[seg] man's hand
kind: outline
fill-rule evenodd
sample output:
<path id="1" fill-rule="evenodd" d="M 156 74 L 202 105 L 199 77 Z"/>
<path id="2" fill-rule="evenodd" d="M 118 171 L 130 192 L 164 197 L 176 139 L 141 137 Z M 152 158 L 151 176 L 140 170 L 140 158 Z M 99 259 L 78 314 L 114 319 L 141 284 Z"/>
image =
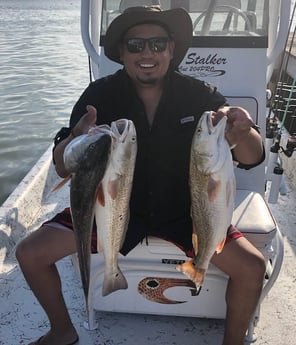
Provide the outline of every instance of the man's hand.
<path id="1" fill-rule="evenodd" d="M 242 163 L 247 164 L 253 165 L 260 161 L 264 152 L 263 147 L 262 140 L 260 135 L 252 126 L 254 124 L 250 115 L 246 110 L 240 107 L 225 106 L 219 109 L 217 113 L 213 113 L 213 125 L 217 124 L 222 117 L 227 116 L 227 123 L 225 136 L 230 146 L 233 150 L 236 160 Z"/>
<path id="2" fill-rule="evenodd" d="M 234 146 L 245 140 L 250 133 L 253 124 L 254 124 L 252 119 L 249 113 L 245 109 L 238 107 L 227 106 L 219 109 L 216 116 L 219 118 L 226 116 L 227 118 L 227 123 L 225 136 L 230 145 L 230 146 Z"/>
<path id="3" fill-rule="evenodd" d="M 92 106 L 88 105 L 87 107 L 87 111 L 81 118 L 72 130 L 70 135 L 65 139 L 58 144 L 55 149 L 53 155 L 54 153 L 55 167 L 57 172 L 60 177 L 66 177 L 70 174 L 66 169 L 64 163 L 63 155 L 65 148 L 70 142 L 75 137 L 83 134 L 87 134 L 91 127 L 95 126 L 97 114 L 96 108 Z"/>
<path id="4" fill-rule="evenodd" d="M 87 113 L 85 113 L 74 127 L 71 132 L 74 137 L 76 137 L 83 134 L 87 134 L 90 128 L 95 126 L 96 122 L 97 115 L 97 111 L 96 108 L 90 105 L 89 105 L 85 108 L 87 109 Z"/>

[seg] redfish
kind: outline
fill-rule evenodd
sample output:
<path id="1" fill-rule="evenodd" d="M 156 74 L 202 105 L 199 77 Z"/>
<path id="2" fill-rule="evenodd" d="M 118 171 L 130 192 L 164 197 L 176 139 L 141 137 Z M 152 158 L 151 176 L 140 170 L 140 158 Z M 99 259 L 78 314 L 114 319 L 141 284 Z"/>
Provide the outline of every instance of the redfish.
<path id="1" fill-rule="evenodd" d="M 195 253 L 194 259 L 177 266 L 176 269 L 182 272 L 190 278 L 195 284 L 198 290 L 203 284 L 205 274 L 215 250 L 219 254 L 223 248 L 227 234 L 227 230 L 231 223 L 234 208 L 235 186 L 235 180 L 232 157 L 230 148 L 225 136 L 225 131 L 227 119 L 225 116 L 214 126 L 212 121 L 213 117 L 212 112 L 205 112 L 200 119 L 193 137 L 191 150 L 190 171 L 190 175 L 189 182 L 191 194 L 191 214 L 193 225 L 193 231 L 192 240 Z"/>
<path id="2" fill-rule="evenodd" d="M 93 127 L 89 130 L 87 134 L 83 134 L 76 137 L 67 145 L 64 151 L 63 159 L 64 161 L 65 167 L 69 173 L 75 172 L 81 164 L 81 160 L 90 144 L 97 141 L 101 138 L 104 133 L 111 135 L 110 126 L 106 125 L 101 125 Z"/>
<path id="3" fill-rule="evenodd" d="M 92 232 L 94 217 L 94 206 L 98 188 L 99 185 L 104 176 L 109 158 L 111 143 L 111 135 L 105 132 L 101 132 L 91 136 L 87 135 L 82 136 L 76 140 L 71 142 L 64 152 L 64 159 L 66 167 L 71 174 L 70 199 L 70 206 L 75 237 L 81 278 L 86 304 L 87 314 L 88 312 L 88 299 L 90 279 L 91 236 Z"/>
<path id="4" fill-rule="evenodd" d="M 98 252 L 102 251 L 105 259 L 105 268 L 102 295 L 105 296 L 119 289 L 126 289 L 128 286 L 127 282 L 118 265 L 118 255 L 124 240 L 129 221 L 129 204 L 137 151 L 137 140 L 135 127 L 132 121 L 124 119 L 120 119 L 111 123 L 112 142 L 110 156 L 105 174 L 100 184 L 97 198 L 95 206 L 95 217 L 97 226 L 98 244 Z"/>

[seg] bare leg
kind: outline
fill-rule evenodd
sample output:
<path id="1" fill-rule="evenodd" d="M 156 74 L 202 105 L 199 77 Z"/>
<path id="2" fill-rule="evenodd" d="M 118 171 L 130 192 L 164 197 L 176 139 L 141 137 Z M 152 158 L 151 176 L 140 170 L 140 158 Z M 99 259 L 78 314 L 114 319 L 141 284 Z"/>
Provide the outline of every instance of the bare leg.
<path id="1" fill-rule="evenodd" d="M 72 323 L 62 294 L 60 278 L 56 267 L 55 262 L 62 258 L 75 252 L 76 248 L 74 233 L 71 230 L 64 228 L 63 229 L 51 227 L 48 225 L 36 231 L 26 238 L 17 246 L 16 255 L 24 275 L 30 287 L 49 318 L 51 329 L 41 340 L 39 345 L 63 345 L 73 342 L 77 337 L 76 331 Z"/>
<path id="2" fill-rule="evenodd" d="M 254 247 L 250 243 L 247 239 L 243 237 L 232 241 L 226 245 L 221 254 L 215 254 L 211 262 L 218 267 L 230 277 L 226 294 L 227 313 L 223 345 L 243 345 L 246 333 L 260 297 L 265 271 L 265 263 L 263 255 Z"/>

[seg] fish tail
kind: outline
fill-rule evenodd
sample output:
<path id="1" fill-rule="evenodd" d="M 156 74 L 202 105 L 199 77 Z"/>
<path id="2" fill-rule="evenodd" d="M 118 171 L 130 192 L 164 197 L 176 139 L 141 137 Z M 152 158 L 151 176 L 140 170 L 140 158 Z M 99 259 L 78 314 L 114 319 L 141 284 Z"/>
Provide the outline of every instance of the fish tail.
<path id="1" fill-rule="evenodd" d="M 204 279 L 205 273 L 205 269 L 196 268 L 194 264 L 193 260 L 189 260 L 191 261 L 186 261 L 186 262 L 180 265 L 177 265 L 176 268 L 179 271 L 183 273 L 191 279 L 195 284 L 197 289 L 198 289 L 202 286 Z"/>
<path id="2" fill-rule="evenodd" d="M 126 279 L 120 269 L 118 268 L 116 272 L 114 272 L 111 274 L 107 272 L 105 273 L 102 291 L 102 295 L 105 296 L 109 295 L 111 293 L 121 289 L 126 289 L 128 288 L 128 284 Z"/>

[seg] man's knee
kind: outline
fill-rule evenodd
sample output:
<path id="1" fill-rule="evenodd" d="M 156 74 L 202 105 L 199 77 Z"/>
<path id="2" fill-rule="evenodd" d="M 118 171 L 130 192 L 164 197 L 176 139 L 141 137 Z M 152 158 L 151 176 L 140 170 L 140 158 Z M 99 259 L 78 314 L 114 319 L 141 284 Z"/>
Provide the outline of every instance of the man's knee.
<path id="1" fill-rule="evenodd" d="M 32 250 L 30 250 L 28 244 L 27 245 L 28 240 L 26 239 L 24 240 L 23 240 L 19 243 L 18 243 L 16 247 L 15 254 L 16 258 L 20 264 L 24 263 L 29 260 L 30 260 L 30 258 L 34 252 L 32 254 Z"/>
<path id="2" fill-rule="evenodd" d="M 256 284 L 262 285 L 264 277 L 266 270 L 266 264 L 264 256 L 259 252 L 253 255 L 249 260 L 245 262 L 244 266 L 242 269 L 243 279 L 249 281 L 250 284 L 252 282 Z"/>
<path id="3" fill-rule="evenodd" d="M 255 257 L 254 261 L 254 270 L 255 274 L 257 274 L 259 278 L 263 278 L 265 274 L 266 270 L 266 262 L 264 257 L 261 253 Z"/>
<path id="4" fill-rule="evenodd" d="M 19 242 L 16 247 L 15 254 L 16 258 L 20 264 L 30 264 L 36 262 L 40 262 L 40 251 L 37 245 L 38 241 L 36 241 L 36 234 L 43 228 L 40 228 L 40 229 L 30 235 Z"/>

